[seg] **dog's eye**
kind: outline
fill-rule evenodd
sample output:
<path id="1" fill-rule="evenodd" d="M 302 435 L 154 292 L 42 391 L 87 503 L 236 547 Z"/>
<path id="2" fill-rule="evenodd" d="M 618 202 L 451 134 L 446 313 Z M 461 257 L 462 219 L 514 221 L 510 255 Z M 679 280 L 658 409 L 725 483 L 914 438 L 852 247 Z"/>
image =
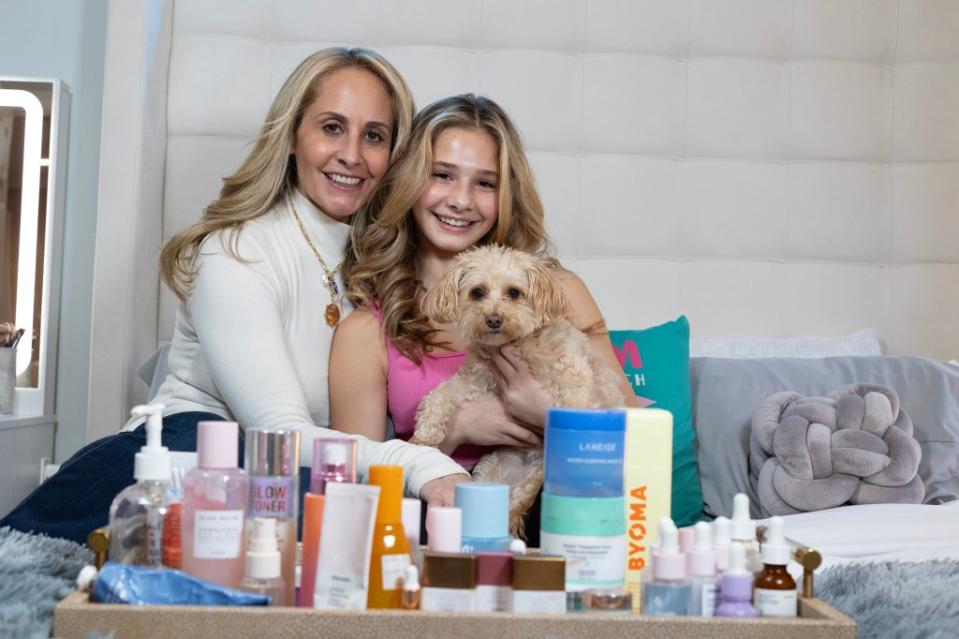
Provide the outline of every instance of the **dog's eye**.
<path id="1" fill-rule="evenodd" d="M 475 287 L 470 292 L 470 297 L 474 300 L 481 300 L 485 297 L 485 293 L 484 289 L 480 287 Z"/>
<path id="2" fill-rule="evenodd" d="M 514 288 L 510 288 L 507 292 L 508 297 L 512 300 L 517 300 L 521 295 L 520 289 Z"/>

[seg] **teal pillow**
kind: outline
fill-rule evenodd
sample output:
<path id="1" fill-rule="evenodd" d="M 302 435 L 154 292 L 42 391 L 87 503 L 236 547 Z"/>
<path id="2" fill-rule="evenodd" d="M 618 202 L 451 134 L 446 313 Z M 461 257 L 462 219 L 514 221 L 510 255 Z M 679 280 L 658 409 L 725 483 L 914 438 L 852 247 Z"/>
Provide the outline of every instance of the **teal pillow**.
<path id="1" fill-rule="evenodd" d="M 689 323 L 684 315 L 675 320 L 643 330 L 611 330 L 610 337 L 618 358 L 637 396 L 651 401 L 650 406 L 670 410 L 674 417 L 671 507 L 672 517 L 678 527 L 692 525 L 701 519 L 703 500 L 696 455 L 695 433 L 692 422 L 689 368 Z"/>

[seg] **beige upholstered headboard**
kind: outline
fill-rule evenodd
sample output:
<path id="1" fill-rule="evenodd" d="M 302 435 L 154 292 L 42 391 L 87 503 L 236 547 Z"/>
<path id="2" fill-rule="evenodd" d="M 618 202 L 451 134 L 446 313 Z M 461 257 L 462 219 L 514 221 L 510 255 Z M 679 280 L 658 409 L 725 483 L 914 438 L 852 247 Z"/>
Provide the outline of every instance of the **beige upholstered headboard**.
<path id="1" fill-rule="evenodd" d="M 174 297 L 157 283 L 154 255 L 162 240 L 195 220 L 243 156 L 276 90 L 298 62 L 314 50 L 335 44 L 368 46 L 383 53 L 405 74 L 420 107 L 441 96 L 470 91 L 496 98 L 511 113 L 523 134 L 547 208 L 547 223 L 564 263 L 585 278 L 613 328 L 641 327 L 687 314 L 695 337 L 835 335 L 873 326 L 889 353 L 913 353 L 947 359 L 959 355 L 959 37 L 959 3 L 948 0 L 366 0 L 339 1 L 160 0 L 142 5 L 111 3 L 105 108 L 133 108 L 119 127 L 104 123 L 104 153 L 112 145 L 127 159 L 103 160 L 100 191 L 120 184 L 129 194 L 104 201 L 100 221 L 114 221 L 113 234 L 133 233 L 138 251 L 98 245 L 94 337 L 104 423 L 115 424 L 142 389 L 134 384 L 132 370 L 172 333 Z M 119 305 L 135 318 L 120 324 L 112 316 Z M 119 329 L 123 344 L 109 353 Z"/>

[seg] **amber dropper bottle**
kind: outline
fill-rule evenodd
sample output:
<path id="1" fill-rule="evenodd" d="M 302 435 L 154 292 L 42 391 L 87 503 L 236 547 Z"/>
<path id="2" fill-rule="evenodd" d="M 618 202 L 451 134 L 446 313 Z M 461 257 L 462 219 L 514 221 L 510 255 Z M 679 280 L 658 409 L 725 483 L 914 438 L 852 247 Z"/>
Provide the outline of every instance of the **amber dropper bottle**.
<path id="1" fill-rule="evenodd" d="M 407 566 L 411 563 L 408 544 L 402 524 L 402 509 L 403 469 L 399 466 L 370 466 L 369 471 L 369 484 L 380 486 L 380 495 L 371 552 L 367 607 L 371 609 L 377 608 L 400 609 L 402 590 Z"/>
<path id="2" fill-rule="evenodd" d="M 762 544 L 761 553 L 764 568 L 757 576 L 754 583 L 754 606 L 761 617 L 797 617 L 797 597 L 796 582 L 786 569 L 791 556 L 791 549 L 785 540 L 782 517 L 774 516 L 769 521 L 766 537 L 766 542 Z"/>

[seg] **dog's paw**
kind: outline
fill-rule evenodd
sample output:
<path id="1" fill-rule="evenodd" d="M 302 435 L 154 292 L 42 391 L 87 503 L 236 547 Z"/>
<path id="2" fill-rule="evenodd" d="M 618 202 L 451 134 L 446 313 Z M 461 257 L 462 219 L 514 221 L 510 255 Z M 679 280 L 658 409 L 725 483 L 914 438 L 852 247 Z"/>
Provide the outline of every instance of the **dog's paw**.
<path id="1" fill-rule="evenodd" d="M 414 444 L 433 447 L 437 447 L 445 440 L 445 433 L 434 429 L 417 429 L 409 440 L 409 443 Z"/>
<path id="2" fill-rule="evenodd" d="M 525 528 L 526 513 L 524 509 L 511 508 L 509 515 L 509 528 L 511 536 L 523 539 L 525 542 L 527 539 Z"/>

